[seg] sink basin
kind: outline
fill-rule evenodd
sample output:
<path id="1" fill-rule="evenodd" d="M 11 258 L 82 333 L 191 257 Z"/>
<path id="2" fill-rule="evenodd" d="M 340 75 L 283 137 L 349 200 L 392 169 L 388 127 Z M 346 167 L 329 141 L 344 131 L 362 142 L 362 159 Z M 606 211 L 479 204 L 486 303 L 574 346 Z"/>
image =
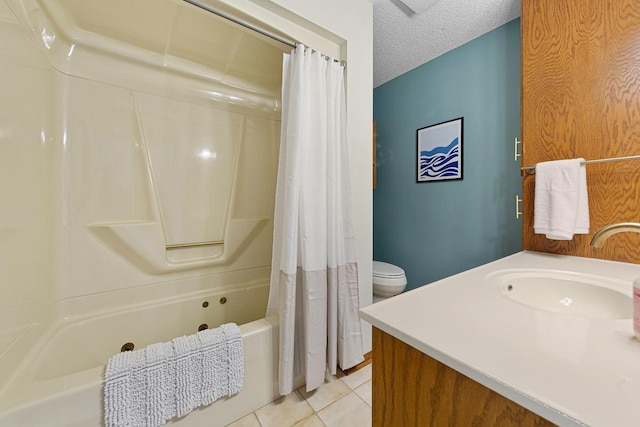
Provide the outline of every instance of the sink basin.
<path id="1" fill-rule="evenodd" d="M 522 276 L 508 278 L 502 282 L 502 292 L 511 299 L 537 309 L 577 316 L 599 319 L 627 319 L 633 317 L 633 311 L 632 298 L 621 290 L 615 289 L 577 278 L 537 277 Z"/>

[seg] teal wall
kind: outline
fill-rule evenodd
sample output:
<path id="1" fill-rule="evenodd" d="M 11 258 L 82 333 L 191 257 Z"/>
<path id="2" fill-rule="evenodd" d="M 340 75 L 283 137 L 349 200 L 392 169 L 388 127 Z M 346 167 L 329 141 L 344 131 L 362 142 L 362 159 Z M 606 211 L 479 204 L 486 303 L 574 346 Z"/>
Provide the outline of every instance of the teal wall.
<path id="1" fill-rule="evenodd" d="M 513 142 L 520 130 L 520 20 L 516 19 L 460 47 L 374 89 L 374 116 L 377 126 L 377 188 L 374 192 L 374 259 L 392 263 L 406 269 L 409 290 L 521 250 L 521 220 L 515 218 L 515 194 L 521 194 L 519 163 L 514 161 Z M 464 116 L 463 145 L 463 180 L 416 183 L 416 130 L 420 128 Z"/>

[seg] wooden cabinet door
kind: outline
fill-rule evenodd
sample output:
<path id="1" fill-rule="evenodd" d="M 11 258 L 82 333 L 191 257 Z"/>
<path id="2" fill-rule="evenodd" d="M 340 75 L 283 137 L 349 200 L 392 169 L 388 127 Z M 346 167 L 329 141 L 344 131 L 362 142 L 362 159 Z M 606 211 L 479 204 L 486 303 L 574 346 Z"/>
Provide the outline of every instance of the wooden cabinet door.
<path id="1" fill-rule="evenodd" d="M 527 166 L 543 161 L 583 157 L 588 160 L 640 154 L 640 0 L 522 0 L 522 15 L 522 165 Z M 535 235 L 533 228 L 533 201 L 535 177 L 527 175 L 523 181 L 523 249 L 640 263 L 640 235 L 633 233 L 618 234 L 610 238 L 600 250 L 590 247 L 589 242 L 593 234 L 604 225 L 619 222 L 640 222 L 640 159 L 621 162 L 587 165 L 587 174 L 591 228 L 591 235 L 577 235 L 570 242 L 550 241 L 543 235 Z"/>

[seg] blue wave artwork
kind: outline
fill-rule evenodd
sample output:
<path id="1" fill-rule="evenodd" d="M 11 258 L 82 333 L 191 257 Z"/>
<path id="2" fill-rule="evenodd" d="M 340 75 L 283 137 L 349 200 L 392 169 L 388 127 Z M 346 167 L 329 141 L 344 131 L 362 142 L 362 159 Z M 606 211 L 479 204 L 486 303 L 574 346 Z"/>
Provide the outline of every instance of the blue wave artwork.
<path id="1" fill-rule="evenodd" d="M 459 162 L 459 138 L 457 137 L 447 146 L 437 147 L 431 150 L 420 152 L 419 167 L 419 178 L 435 178 L 460 177 Z"/>

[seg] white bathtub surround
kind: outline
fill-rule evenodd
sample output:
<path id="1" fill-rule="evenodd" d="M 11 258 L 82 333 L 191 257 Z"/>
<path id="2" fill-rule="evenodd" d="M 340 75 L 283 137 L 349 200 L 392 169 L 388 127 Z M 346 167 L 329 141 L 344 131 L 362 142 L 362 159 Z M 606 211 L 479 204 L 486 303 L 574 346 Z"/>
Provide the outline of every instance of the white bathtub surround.
<path id="1" fill-rule="evenodd" d="M 170 423 L 188 427 L 220 427 L 277 398 L 278 317 L 264 318 L 269 289 L 273 218 L 279 142 L 282 50 L 291 50 L 246 32 L 180 0 L 139 0 L 132 9 L 129 1 L 0 0 L 0 74 L 6 100 L 1 110 L 0 185 L 3 198 L 0 210 L 0 393 L 0 426 L 103 427 L 103 383 L 106 360 L 128 341 L 140 348 L 194 332 L 202 322 L 212 326 L 227 322 L 238 323 L 243 333 L 246 375 L 242 391 Z M 244 18 L 302 42 L 333 57 L 350 60 L 347 78 L 350 148 L 359 155 L 351 157 L 362 305 L 370 303 L 371 196 L 371 3 L 367 0 L 326 0 L 320 8 L 316 2 L 292 0 L 257 2 L 242 0 L 206 0 Z M 166 248 L 177 243 L 212 243 L 205 246 Z M 365 346 L 370 350 L 369 325 L 363 322 Z"/>
<path id="2" fill-rule="evenodd" d="M 358 314 L 359 294 L 347 140 L 344 82 L 344 66 L 300 45 L 289 55 L 285 55 L 283 66 L 283 110 L 276 200 L 271 283 L 268 314 L 280 313 L 280 350 L 279 381 L 280 393 L 286 395 L 293 390 L 292 380 L 301 374 L 305 377 L 308 392 L 323 384 L 326 366 L 335 375 L 337 364 L 344 370 L 363 361 L 362 338 Z"/>
<path id="3" fill-rule="evenodd" d="M 210 404 L 220 398 L 235 395 L 241 391 L 243 384 L 243 370 L 244 362 L 240 330 L 236 324 L 224 324 L 217 328 L 207 330 L 188 336 L 177 337 L 170 342 L 153 344 L 143 349 L 115 354 L 109 361 L 106 366 L 104 393 L 105 423 L 106 427 L 119 427 L 125 425 L 135 427 L 158 427 L 174 417 L 183 417 L 198 407 Z"/>
<path id="4" fill-rule="evenodd" d="M 545 234 L 548 239 L 557 240 L 571 240 L 575 234 L 589 234 L 589 215 L 586 170 L 583 158 L 543 162 L 536 165 L 534 209 L 534 228 L 536 234 Z"/>
<path id="5" fill-rule="evenodd" d="M 632 318 L 599 318 L 593 314 L 554 312 L 524 304 L 509 297 L 509 286 L 513 277 L 559 278 L 605 288 L 631 296 L 632 279 L 640 276 L 640 265 L 625 263 L 524 251 L 411 291 L 361 310 L 361 316 L 378 328 L 560 426 L 603 426 L 634 427 L 638 425 L 636 414 L 637 400 L 640 395 L 640 343 L 633 340 Z M 557 304 L 570 303 L 562 298 Z"/>

